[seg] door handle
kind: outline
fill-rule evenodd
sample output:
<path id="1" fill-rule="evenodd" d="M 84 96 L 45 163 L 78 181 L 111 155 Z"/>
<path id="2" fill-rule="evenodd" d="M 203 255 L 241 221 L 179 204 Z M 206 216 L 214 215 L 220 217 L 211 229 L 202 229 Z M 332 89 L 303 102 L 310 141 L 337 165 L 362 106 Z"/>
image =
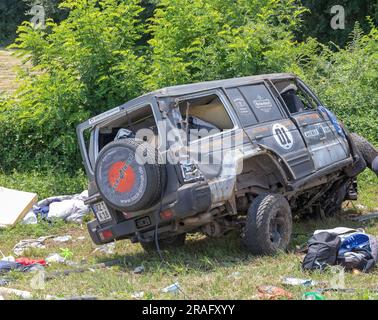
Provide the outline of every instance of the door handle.
<path id="1" fill-rule="evenodd" d="M 264 138 L 264 135 L 256 135 L 255 138 L 256 140 L 260 140 Z"/>

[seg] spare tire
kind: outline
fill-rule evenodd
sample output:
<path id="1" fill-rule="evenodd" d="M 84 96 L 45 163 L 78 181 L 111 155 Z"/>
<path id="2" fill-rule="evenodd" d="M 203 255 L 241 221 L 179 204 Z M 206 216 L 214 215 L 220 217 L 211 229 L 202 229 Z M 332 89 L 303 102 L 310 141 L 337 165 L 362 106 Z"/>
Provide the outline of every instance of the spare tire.
<path id="1" fill-rule="evenodd" d="M 95 180 L 99 191 L 104 200 L 112 207 L 121 211 L 128 212 L 136 211 L 148 208 L 154 205 L 160 198 L 165 187 L 166 175 L 165 168 L 158 163 L 158 151 L 145 142 L 132 139 L 123 139 L 118 141 L 114 141 L 106 145 L 100 152 L 96 161 L 95 170 Z"/>
<path id="2" fill-rule="evenodd" d="M 360 151 L 367 165 L 371 170 L 372 168 L 372 164 L 374 160 L 378 155 L 378 152 L 376 148 L 368 141 L 363 137 L 355 133 L 351 133 L 350 136 L 358 150 Z"/>

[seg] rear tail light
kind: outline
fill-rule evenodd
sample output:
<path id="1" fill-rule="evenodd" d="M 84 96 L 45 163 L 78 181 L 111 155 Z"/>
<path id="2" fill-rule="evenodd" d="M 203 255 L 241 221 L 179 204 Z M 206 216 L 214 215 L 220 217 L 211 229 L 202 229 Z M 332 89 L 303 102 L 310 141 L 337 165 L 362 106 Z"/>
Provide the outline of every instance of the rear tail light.
<path id="1" fill-rule="evenodd" d="M 172 210 L 168 209 L 166 210 L 165 210 L 160 213 L 160 217 L 164 220 L 168 220 L 172 218 L 174 214 Z"/>
<path id="2" fill-rule="evenodd" d="M 113 238 L 113 234 L 111 230 L 109 229 L 107 230 L 101 231 L 100 230 L 99 235 L 101 239 L 102 240 L 106 240 L 112 238 Z"/>

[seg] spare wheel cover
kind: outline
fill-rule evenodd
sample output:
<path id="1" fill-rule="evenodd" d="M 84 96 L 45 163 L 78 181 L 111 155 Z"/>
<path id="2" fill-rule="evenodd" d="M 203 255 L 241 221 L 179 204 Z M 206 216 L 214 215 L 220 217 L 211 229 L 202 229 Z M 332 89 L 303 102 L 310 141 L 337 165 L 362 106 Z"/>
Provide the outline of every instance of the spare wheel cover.
<path id="1" fill-rule="evenodd" d="M 123 146 L 117 145 L 107 150 L 98 160 L 96 174 L 97 185 L 104 198 L 112 205 L 118 208 L 127 208 L 134 205 L 139 202 L 145 193 L 147 184 L 147 174 L 144 166 L 138 163 L 135 156 L 135 151 L 127 146 Z"/>

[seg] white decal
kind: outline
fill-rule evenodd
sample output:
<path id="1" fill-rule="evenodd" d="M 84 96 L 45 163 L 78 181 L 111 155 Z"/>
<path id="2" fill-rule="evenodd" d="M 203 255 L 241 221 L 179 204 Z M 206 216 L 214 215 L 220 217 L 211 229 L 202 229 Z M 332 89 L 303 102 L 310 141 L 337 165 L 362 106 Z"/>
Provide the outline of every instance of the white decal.
<path id="1" fill-rule="evenodd" d="M 253 102 L 256 108 L 266 113 L 268 113 L 270 112 L 272 108 L 272 104 L 270 100 L 266 98 L 264 99 L 262 96 L 258 95 L 257 97 Z"/>
<path id="2" fill-rule="evenodd" d="M 272 126 L 272 132 L 275 139 L 278 144 L 283 148 L 287 150 L 291 149 L 293 145 L 293 139 L 292 135 L 288 129 L 283 125 L 278 123 L 277 123 Z"/>
<path id="3" fill-rule="evenodd" d="M 235 105 L 238 109 L 241 114 L 250 114 L 250 111 L 247 104 L 246 103 L 244 99 L 237 98 L 233 100 L 235 104 Z"/>
<path id="4" fill-rule="evenodd" d="M 316 129 L 311 129 L 305 132 L 304 133 L 304 134 L 306 138 L 315 137 L 320 135 L 319 131 L 316 127 Z"/>

